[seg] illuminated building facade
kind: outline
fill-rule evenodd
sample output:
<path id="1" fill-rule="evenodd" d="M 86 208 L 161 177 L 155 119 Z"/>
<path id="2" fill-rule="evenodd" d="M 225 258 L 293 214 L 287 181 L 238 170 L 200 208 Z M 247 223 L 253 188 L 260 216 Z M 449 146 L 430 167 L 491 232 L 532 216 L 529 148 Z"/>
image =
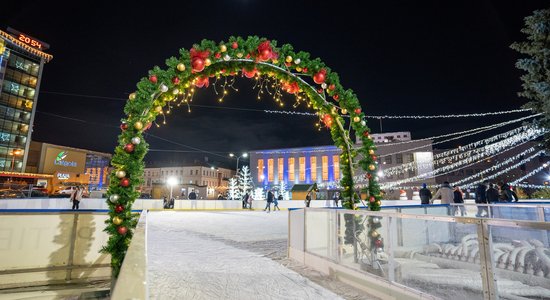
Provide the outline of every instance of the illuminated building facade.
<path id="1" fill-rule="evenodd" d="M 0 31 L 0 171 L 24 172 L 27 161 L 32 129 L 42 74 L 43 66 L 52 59 L 51 55 L 43 52 L 49 45 L 18 31 L 8 28 L 8 32 Z"/>

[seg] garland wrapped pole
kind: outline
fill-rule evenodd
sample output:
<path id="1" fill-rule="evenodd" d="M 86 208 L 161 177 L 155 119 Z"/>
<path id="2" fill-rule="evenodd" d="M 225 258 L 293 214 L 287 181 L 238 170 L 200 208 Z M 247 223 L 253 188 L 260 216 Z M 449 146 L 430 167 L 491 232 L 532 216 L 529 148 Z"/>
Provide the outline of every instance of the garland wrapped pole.
<path id="1" fill-rule="evenodd" d="M 230 88 L 236 90 L 233 86 L 235 76 L 240 73 L 245 77 L 255 80 L 259 90 L 258 97 L 265 93 L 270 95 L 283 107 L 282 93 L 294 94 L 296 102 L 294 106 L 305 105 L 315 110 L 319 118 L 318 126 L 328 128 L 336 146 L 342 150 L 340 157 L 342 169 L 341 187 L 344 199 L 343 207 L 355 210 L 360 197 L 354 188 L 353 175 L 354 169 L 360 167 L 364 170 L 369 183 L 362 191 L 367 194 L 369 210 L 379 210 L 381 195 L 375 176 L 377 169 L 375 150 L 358 98 L 350 89 L 344 89 L 340 83 L 338 75 L 325 65 L 319 58 L 311 59 L 310 54 L 302 51 L 296 52 L 291 45 L 286 44 L 278 47 L 276 41 L 252 36 L 246 38 L 230 37 L 228 41 L 218 43 L 206 40 L 194 45 L 190 50 L 180 49 L 178 57 L 172 57 L 166 60 L 167 68 L 154 67 L 137 85 L 137 90 L 130 94 L 124 110 L 126 117 L 121 124 L 121 132 L 112 162 L 114 169 L 111 175 L 107 201 L 110 210 L 105 231 L 111 236 L 103 251 L 112 255 L 113 276 L 117 277 L 131 238 L 136 222 L 131 213 L 132 204 L 139 194 L 136 190 L 142 182 L 144 164 L 143 159 L 149 148 L 142 134 L 153 125 L 165 124 L 165 118 L 175 106 L 189 106 L 197 89 L 212 85 L 221 103 Z M 350 134 L 351 130 L 362 142 L 361 149 L 354 149 Z M 343 115 L 350 116 L 347 130 Z"/>

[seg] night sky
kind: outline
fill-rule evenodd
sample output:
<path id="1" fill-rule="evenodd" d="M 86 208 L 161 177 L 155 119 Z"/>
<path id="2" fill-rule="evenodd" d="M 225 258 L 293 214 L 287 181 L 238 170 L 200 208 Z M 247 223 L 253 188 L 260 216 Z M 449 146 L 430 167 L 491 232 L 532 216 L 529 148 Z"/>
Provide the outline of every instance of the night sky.
<path id="1" fill-rule="evenodd" d="M 139 80 L 155 65 L 163 66 L 166 58 L 177 55 L 179 48 L 189 48 L 202 39 L 225 40 L 231 35 L 240 36 L 256 35 L 286 43 L 320 58 L 339 75 L 343 86 L 356 92 L 366 113 L 372 115 L 429 115 L 498 111 L 518 108 L 527 101 L 515 95 L 521 89 L 520 72 L 513 66 L 519 56 L 508 45 L 526 38 L 520 32 L 524 18 L 534 10 L 548 8 L 548 1 L 362 1 L 359 9 L 357 2 L 283 1 L 179 1 L 177 5 L 154 1 L 136 6 L 136 1 L 82 2 L 76 6 L 55 5 L 50 1 L 9 1 L 0 12 L 0 27 L 3 31 L 9 26 L 51 44 L 49 52 L 55 58 L 44 68 L 32 140 L 111 153 L 116 144 L 125 101 Z M 237 110 L 194 107 L 190 115 L 184 108 L 173 112 L 163 127 L 150 129 L 148 141 L 152 150 L 145 159 L 148 163 L 207 156 L 212 160 L 223 160 L 228 152 L 332 144 L 329 132 L 314 129 L 315 117 L 287 116 L 262 113 L 262 109 L 277 109 L 272 98 L 258 101 L 249 81 L 241 79 L 238 85 L 240 92 L 230 94 L 221 106 L 253 110 Z M 525 114 L 506 116 L 435 121 L 417 120 L 383 121 L 383 131 L 411 131 L 413 138 L 423 138 L 505 121 Z M 193 104 L 219 106 L 212 89 L 198 92 Z M 380 132 L 379 122 L 369 118 L 369 125 L 374 133 Z M 192 150 L 188 146 L 209 152 L 181 152 Z"/>

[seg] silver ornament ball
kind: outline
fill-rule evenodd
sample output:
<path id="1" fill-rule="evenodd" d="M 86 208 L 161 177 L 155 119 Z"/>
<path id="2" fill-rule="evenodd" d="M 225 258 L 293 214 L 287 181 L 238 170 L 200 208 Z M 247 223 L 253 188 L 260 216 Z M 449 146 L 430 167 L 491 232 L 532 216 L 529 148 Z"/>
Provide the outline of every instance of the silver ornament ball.
<path id="1" fill-rule="evenodd" d="M 366 126 L 366 122 L 364 121 L 365 120 L 361 121 L 361 125 L 363 126 Z"/>
<path id="2" fill-rule="evenodd" d="M 229 61 L 230 59 L 230 57 L 227 53 L 223 58 L 224 61 Z"/>
<path id="3" fill-rule="evenodd" d="M 321 86 L 324 90 L 325 89 L 327 88 L 327 84 L 326 83 L 322 83 Z"/>
<path id="4" fill-rule="evenodd" d="M 164 84 L 161 84 L 160 86 L 160 90 L 163 92 L 167 92 L 168 91 L 168 87 Z"/>
<path id="5" fill-rule="evenodd" d="M 141 144 L 140 143 L 141 141 L 139 137 L 134 137 L 131 139 L 131 143 L 135 145 Z"/>
<path id="6" fill-rule="evenodd" d="M 126 176 L 126 172 L 123 170 L 120 170 L 116 171 L 116 176 L 119 178 L 124 178 Z"/>
<path id="7" fill-rule="evenodd" d="M 298 58 L 294 60 L 295 64 L 298 64 L 296 65 L 300 64 L 301 60 Z"/>
<path id="8" fill-rule="evenodd" d="M 114 194 L 109 197 L 110 202 L 115 203 L 117 203 L 119 199 L 120 198 L 118 194 Z"/>

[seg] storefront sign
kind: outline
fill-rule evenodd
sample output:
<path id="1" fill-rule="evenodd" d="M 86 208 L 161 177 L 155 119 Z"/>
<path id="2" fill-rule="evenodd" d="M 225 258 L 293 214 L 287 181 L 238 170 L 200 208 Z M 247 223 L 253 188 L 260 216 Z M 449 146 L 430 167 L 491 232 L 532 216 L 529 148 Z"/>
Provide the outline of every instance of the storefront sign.
<path id="1" fill-rule="evenodd" d="M 41 163 L 43 167 L 42 173 L 52 174 L 56 172 L 61 173 L 84 173 L 85 170 L 86 154 L 85 152 L 78 151 L 71 149 L 64 148 L 60 148 L 48 146 L 46 149 L 45 155 Z"/>
<path id="2" fill-rule="evenodd" d="M 58 173 L 57 176 L 58 179 L 61 180 L 68 180 L 70 178 L 70 174 L 66 173 Z"/>

